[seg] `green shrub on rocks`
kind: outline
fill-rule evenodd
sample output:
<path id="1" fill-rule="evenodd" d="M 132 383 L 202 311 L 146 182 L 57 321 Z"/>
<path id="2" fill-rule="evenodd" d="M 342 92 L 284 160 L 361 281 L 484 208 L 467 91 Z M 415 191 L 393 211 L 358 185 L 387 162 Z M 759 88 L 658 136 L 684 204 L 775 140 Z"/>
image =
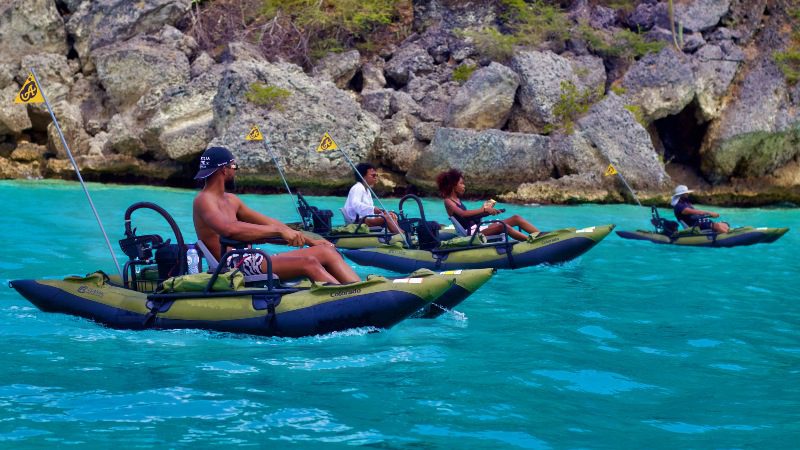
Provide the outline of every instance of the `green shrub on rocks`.
<path id="1" fill-rule="evenodd" d="M 276 109 L 282 111 L 284 107 L 283 103 L 291 94 L 291 92 L 285 89 L 272 85 L 257 82 L 251 84 L 249 91 L 245 93 L 245 98 L 249 101 L 257 105 L 262 106 L 268 109 Z"/>
<path id="2" fill-rule="evenodd" d="M 577 118 L 586 113 L 598 95 L 602 96 L 602 92 L 595 92 L 591 89 L 587 88 L 580 92 L 573 82 L 569 81 L 562 81 L 560 99 L 554 106 L 553 112 L 556 119 L 562 126 L 566 134 L 572 134 L 574 130 L 574 122 Z"/>
<path id="3" fill-rule="evenodd" d="M 651 42 L 646 40 L 643 34 L 627 30 L 622 30 L 613 35 L 610 44 L 607 39 L 587 24 L 583 23 L 578 26 L 578 33 L 592 51 L 604 57 L 615 57 L 632 60 L 641 58 L 641 57 L 650 53 L 656 53 L 662 50 L 666 44 L 661 41 L 655 41 Z"/>
<path id="4" fill-rule="evenodd" d="M 777 51 L 773 53 L 773 58 L 776 63 L 782 72 L 787 82 L 791 85 L 793 85 L 800 81 L 800 8 L 788 10 L 788 15 L 792 24 L 792 34 L 790 43 L 788 49 L 784 51 Z"/>
<path id="5" fill-rule="evenodd" d="M 641 125 L 646 128 L 647 124 L 645 120 L 644 113 L 641 106 L 637 105 L 625 105 L 624 108 L 630 112 L 634 117 L 635 120 Z"/>
<path id="6" fill-rule="evenodd" d="M 470 78 L 472 74 L 477 68 L 473 65 L 463 64 L 456 67 L 453 71 L 452 77 L 453 81 L 463 84 Z"/>
<path id="7" fill-rule="evenodd" d="M 774 52 L 773 57 L 776 63 L 781 70 L 787 82 L 792 85 L 796 84 L 800 79 L 800 50 L 795 49 L 781 52 Z"/>
<path id="8" fill-rule="evenodd" d="M 514 47 L 519 42 L 515 36 L 502 33 L 493 27 L 487 27 L 475 30 L 468 30 L 458 33 L 464 37 L 471 39 L 477 51 L 483 56 L 495 61 L 502 62 L 507 61 L 513 55 Z"/>
<path id="9" fill-rule="evenodd" d="M 557 6 L 550 5 L 541 0 L 530 2 L 523 0 L 501 0 L 502 11 L 500 17 L 509 27 L 521 45 L 536 46 L 546 41 L 564 41 L 569 38 L 569 31 L 571 24 L 565 12 Z"/>
<path id="10" fill-rule="evenodd" d="M 571 25 L 566 13 L 559 7 L 548 4 L 541 0 L 536 0 L 529 2 L 522 0 L 500 0 L 500 18 L 505 32 L 501 32 L 497 27 L 486 27 L 475 30 L 463 30 L 459 34 L 472 40 L 478 52 L 482 55 L 490 59 L 501 62 L 507 61 L 513 54 L 514 46 L 524 46 L 537 47 L 546 42 L 562 42 L 569 38 L 569 32 Z"/>
<path id="11" fill-rule="evenodd" d="M 387 43 L 404 39 L 410 33 L 413 17 L 411 0 L 327 0 L 321 1 L 299 0 L 193 0 L 187 30 L 203 50 L 215 57 L 223 52 L 228 42 L 243 41 L 259 46 L 266 58 L 287 60 L 309 69 L 317 59 L 331 52 L 339 52 L 357 48 L 367 52 L 385 47 Z"/>

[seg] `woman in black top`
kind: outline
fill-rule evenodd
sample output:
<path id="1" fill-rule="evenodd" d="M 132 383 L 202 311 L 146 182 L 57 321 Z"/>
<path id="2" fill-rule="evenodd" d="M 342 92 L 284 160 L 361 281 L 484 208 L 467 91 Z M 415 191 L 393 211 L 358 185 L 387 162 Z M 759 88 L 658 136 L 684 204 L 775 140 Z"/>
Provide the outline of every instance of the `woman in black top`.
<path id="1" fill-rule="evenodd" d="M 485 217 L 499 214 L 505 211 L 495 209 L 492 202 L 485 202 L 482 208 L 470 209 L 466 208 L 459 197 L 465 193 L 465 186 L 463 174 L 458 169 L 451 169 L 439 174 L 436 179 L 438 187 L 443 198 L 447 214 L 457 220 L 470 235 L 476 231 L 478 223 Z M 485 235 L 493 235 L 502 234 L 506 229 L 509 236 L 520 241 L 526 240 L 529 236 L 512 227 L 518 227 L 534 236 L 539 234 L 539 230 L 529 222 L 518 215 L 513 215 L 512 217 L 501 220 L 508 226 L 506 227 L 498 223 L 494 223 L 479 231 Z"/>

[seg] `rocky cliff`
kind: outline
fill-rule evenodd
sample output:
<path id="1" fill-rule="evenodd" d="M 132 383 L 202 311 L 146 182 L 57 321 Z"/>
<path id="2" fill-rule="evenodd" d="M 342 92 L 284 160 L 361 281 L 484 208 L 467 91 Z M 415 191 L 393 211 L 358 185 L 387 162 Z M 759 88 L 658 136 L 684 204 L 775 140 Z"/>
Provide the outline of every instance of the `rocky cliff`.
<path id="1" fill-rule="evenodd" d="M 565 10 L 559 38 L 513 42 L 503 55 L 491 55 L 481 41 L 481 30 L 508 28 L 507 1 L 413 0 L 413 33 L 368 55 L 352 49 L 317 60 L 311 68 L 266 58 L 262 47 L 244 42 L 227 42 L 221 51 L 205 52 L 185 25 L 203 4 L 189 0 L 9 0 L 0 9 L 0 92 L 7 103 L 0 110 L 0 178 L 74 177 L 64 149 L 44 105 L 14 105 L 11 100 L 34 67 L 85 178 L 189 186 L 201 152 L 212 143 L 230 146 L 240 163 L 241 185 L 256 189 L 279 188 L 278 173 L 262 145 L 243 140 L 251 126 L 258 125 L 279 155 L 290 183 L 324 192 L 340 192 L 353 178 L 340 153 L 313 151 L 326 131 L 355 159 L 374 161 L 386 173 L 384 189 L 433 191 L 436 173 L 453 166 L 465 172 L 469 191 L 519 202 L 617 202 L 630 197 L 620 179 L 601 175 L 612 162 L 641 198 L 663 201 L 674 184 L 688 184 L 704 193 L 706 202 L 753 204 L 783 201 L 800 202 L 800 88 L 793 73 L 800 32 L 800 7 L 790 0 L 677 0 L 672 21 L 665 1 L 642 0 L 616 10 L 601 5 L 605 2 L 576 0 Z M 255 83 L 287 93 L 281 107 L 250 101 L 247 94 Z"/>

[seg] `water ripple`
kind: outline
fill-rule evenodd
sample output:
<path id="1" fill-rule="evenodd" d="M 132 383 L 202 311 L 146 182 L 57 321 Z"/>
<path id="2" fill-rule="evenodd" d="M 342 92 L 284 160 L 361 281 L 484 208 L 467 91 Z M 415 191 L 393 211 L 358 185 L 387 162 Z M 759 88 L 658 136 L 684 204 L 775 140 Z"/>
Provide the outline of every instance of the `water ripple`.
<path id="1" fill-rule="evenodd" d="M 610 395 L 642 389 L 655 389 L 657 386 L 637 382 L 618 374 L 610 372 L 604 372 L 593 370 L 582 370 L 573 372 L 556 370 L 536 370 L 532 373 L 557 381 L 565 381 L 571 383 L 565 386 L 565 388 L 571 390 L 603 395 Z"/>

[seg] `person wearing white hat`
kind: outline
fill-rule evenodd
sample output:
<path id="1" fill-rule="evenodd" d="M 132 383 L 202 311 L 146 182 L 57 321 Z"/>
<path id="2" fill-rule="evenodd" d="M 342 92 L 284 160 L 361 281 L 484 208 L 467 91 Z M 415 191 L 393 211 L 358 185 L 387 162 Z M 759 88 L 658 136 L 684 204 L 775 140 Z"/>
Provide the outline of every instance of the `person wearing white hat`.
<path id="1" fill-rule="evenodd" d="M 694 192 L 684 185 L 678 185 L 675 189 L 671 199 L 671 204 L 674 209 L 674 213 L 679 222 L 683 223 L 688 227 L 698 227 L 702 230 L 711 230 L 718 233 L 725 233 L 729 231 L 729 225 L 724 222 L 713 222 L 708 217 L 718 218 L 719 214 L 715 212 L 696 209 L 688 198 L 688 193 Z"/>

